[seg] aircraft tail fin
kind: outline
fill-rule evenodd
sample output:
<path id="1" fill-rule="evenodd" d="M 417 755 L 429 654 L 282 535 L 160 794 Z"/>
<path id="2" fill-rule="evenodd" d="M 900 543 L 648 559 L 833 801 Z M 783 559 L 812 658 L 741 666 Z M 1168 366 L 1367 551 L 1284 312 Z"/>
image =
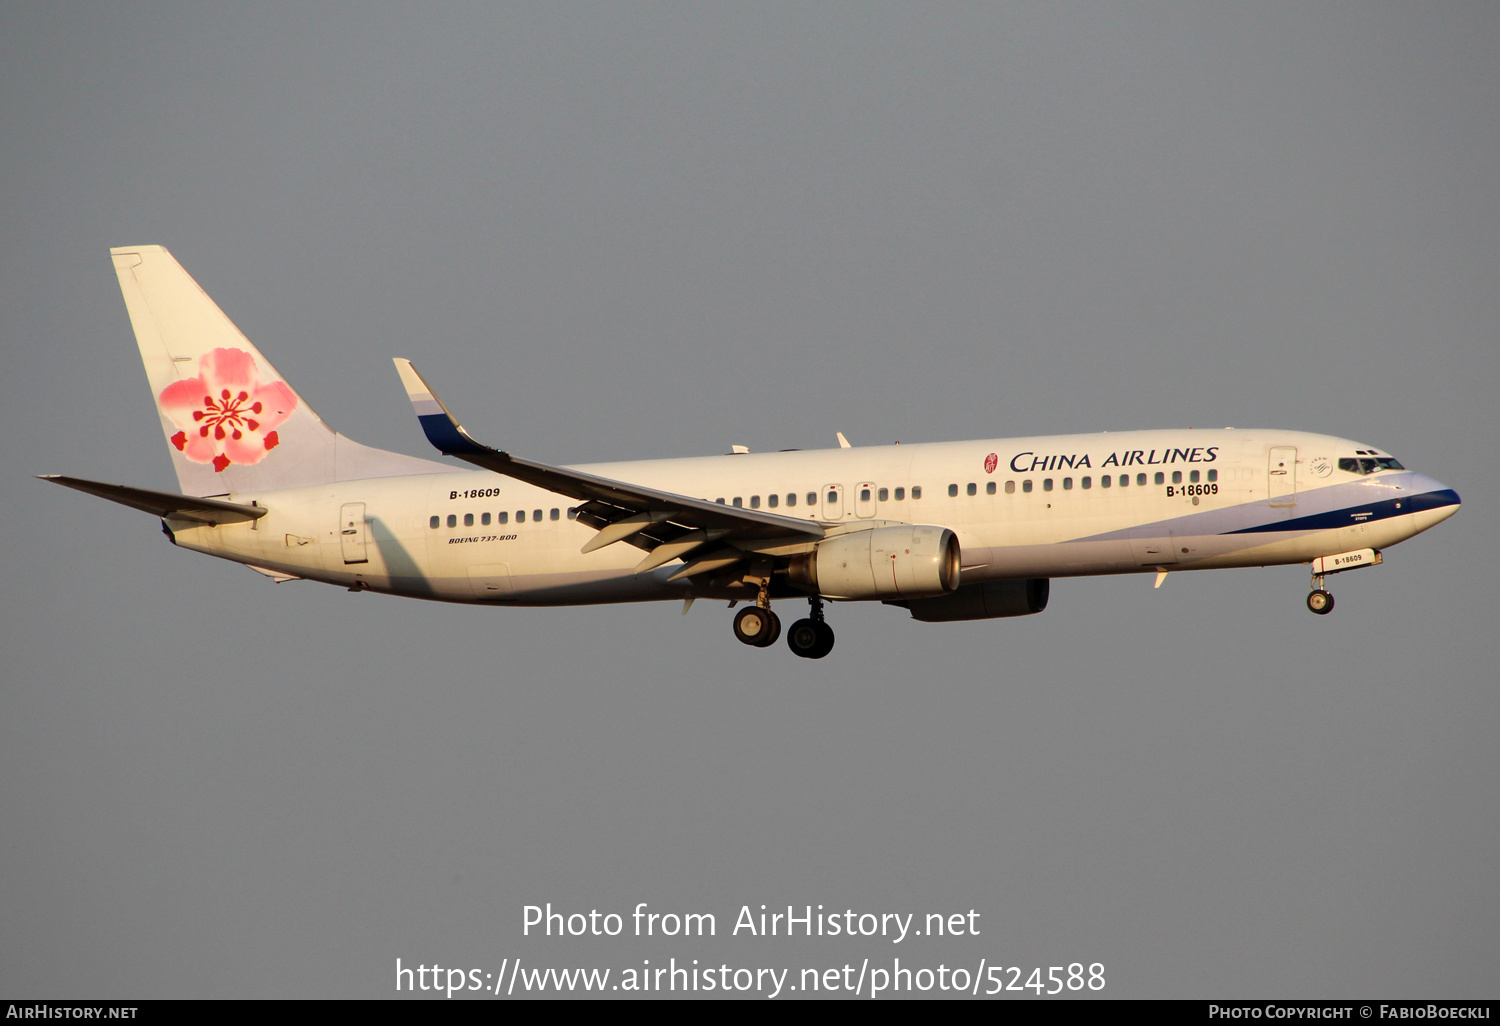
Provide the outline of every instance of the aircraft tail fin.
<path id="1" fill-rule="evenodd" d="M 365 447 L 339 435 L 319 417 L 163 246 L 136 246 L 110 250 L 182 491 L 188 495 L 203 496 L 280 489 L 353 478 L 447 471 L 441 464 Z"/>

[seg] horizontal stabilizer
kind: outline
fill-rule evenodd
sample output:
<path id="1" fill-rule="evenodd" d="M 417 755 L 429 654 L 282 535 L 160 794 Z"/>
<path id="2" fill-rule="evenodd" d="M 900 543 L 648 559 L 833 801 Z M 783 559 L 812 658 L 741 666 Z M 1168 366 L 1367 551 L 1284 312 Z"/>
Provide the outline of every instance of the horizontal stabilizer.
<path id="1" fill-rule="evenodd" d="M 265 515 L 267 508 L 246 505 L 215 499 L 189 496 L 97 482 L 58 475 L 40 475 L 40 479 L 49 481 L 165 518 L 169 516 L 195 520 L 214 525 L 253 521 Z"/>

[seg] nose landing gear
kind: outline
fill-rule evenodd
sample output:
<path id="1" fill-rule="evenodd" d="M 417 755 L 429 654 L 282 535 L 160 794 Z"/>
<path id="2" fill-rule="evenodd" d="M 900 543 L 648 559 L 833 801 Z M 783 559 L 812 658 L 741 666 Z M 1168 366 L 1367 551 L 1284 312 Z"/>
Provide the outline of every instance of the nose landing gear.
<path id="1" fill-rule="evenodd" d="M 1314 571 L 1312 578 L 1312 589 L 1306 600 L 1307 607 L 1314 613 L 1324 616 L 1334 608 L 1334 598 L 1324 587 L 1324 575 Z"/>
<path id="2" fill-rule="evenodd" d="M 1312 612 L 1322 615 L 1329 613 L 1334 608 L 1334 597 L 1327 591 L 1320 588 L 1311 591 L 1307 598 L 1306 603 L 1308 607 Z"/>

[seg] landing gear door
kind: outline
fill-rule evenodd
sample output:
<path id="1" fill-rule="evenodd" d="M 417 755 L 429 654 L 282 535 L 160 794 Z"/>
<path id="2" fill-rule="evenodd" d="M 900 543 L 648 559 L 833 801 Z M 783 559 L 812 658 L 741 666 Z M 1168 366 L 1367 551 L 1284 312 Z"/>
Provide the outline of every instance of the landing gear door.
<path id="1" fill-rule="evenodd" d="M 365 519 L 365 503 L 349 503 L 341 506 L 341 521 L 340 526 L 342 555 L 345 564 L 360 564 L 367 563 L 367 533 Z"/>
<path id="2" fill-rule="evenodd" d="M 1270 448 L 1268 459 L 1269 486 L 1268 493 L 1270 507 L 1293 507 L 1296 502 L 1296 473 L 1297 451 L 1296 447 L 1276 446 Z"/>

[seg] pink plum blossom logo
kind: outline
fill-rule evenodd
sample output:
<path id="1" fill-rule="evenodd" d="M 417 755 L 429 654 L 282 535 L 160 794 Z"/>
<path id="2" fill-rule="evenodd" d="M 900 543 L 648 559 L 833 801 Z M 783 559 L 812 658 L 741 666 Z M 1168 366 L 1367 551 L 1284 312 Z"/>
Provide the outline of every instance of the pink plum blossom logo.
<path id="1" fill-rule="evenodd" d="M 215 348 L 199 360 L 199 376 L 171 383 L 159 394 L 159 406 L 180 430 L 169 439 L 192 462 L 211 465 L 221 474 L 229 465 L 254 465 L 281 441 L 276 430 L 290 415 L 297 405 L 297 398 L 283 381 L 260 384 L 258 369 L 251 354 L 235 348 Z"/>

